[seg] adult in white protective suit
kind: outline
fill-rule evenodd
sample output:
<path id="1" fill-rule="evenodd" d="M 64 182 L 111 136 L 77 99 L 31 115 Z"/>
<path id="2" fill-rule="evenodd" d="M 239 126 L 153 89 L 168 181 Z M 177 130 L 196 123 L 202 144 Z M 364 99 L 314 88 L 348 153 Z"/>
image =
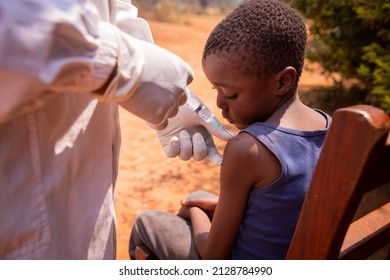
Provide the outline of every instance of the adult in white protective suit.
<path id="1" fill-rule="evenodd" d="M 208 110 L 185 87 L 192 81 L 193 73 L 189 66 L 177 56 L 153 44 L 149 28 L 145 21 L 137 17 L 137 10 L 130 1 L 100 0 L 22 0 L 16 1 L 0 0 L 0 254 L 0 259 L 115 259 L 115 217 L 113 201 L 113 191 L 116 179 L 120 138 L 117 104 L 146 121 L 157 133 L 167 156 L 201 160 L 208 156 L 217 163 L 221 160 L 208 130 L 216 124 L 207 117 Z M 216 125 L 218 131 L 213 134 L 226 140 L 231 136 Z M 187 105 L 178 107 L 187 99 Z"/>

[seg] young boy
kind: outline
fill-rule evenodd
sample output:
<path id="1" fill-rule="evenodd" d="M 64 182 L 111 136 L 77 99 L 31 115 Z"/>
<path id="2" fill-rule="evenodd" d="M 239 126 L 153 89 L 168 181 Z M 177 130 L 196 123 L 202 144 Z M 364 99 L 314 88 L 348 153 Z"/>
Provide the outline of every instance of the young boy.
<path id="1" fill-rule="evenodd" d="M 297 90 L 298 81 L 302 71 L 307 37 L 305 23 L 293 9 L 276 0 L 246 0 L 217 26 L 208 37 L 204 51 L 202 63 L 205 74 L 217 93 L 217 104 L 225 118 L 242 131 L 226 145 L 220 176 L 220 198 L 204 192 L 197 192 L 190 195 L 182 202 L 182 206 L 177 215 L 156 211 L 146 211 L 137 218 L 130 241 L 130 254 L 133 259 L 135 246 L 142 242 L 161 259 L 193 258 L 210 259 L 281 259 L 285 258 L 300 212 L 331 118 L 323 112 L 309 108 L 300 101 Z"/>

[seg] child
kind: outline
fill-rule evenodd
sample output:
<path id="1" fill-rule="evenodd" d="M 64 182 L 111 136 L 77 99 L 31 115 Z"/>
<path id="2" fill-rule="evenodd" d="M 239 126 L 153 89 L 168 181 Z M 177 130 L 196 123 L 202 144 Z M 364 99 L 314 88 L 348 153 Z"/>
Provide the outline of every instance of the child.
<path id="1" fill-rule="evenodd" d="M 130 254 L 133 259 L 135 246 L 141 242 L 148 247 L 161 259 L 191 258 L 210 259 L 284 259 L 286 255 L 300 212 L 331 118 L 323 112 L 309 108 L 300 101 L 297 90 L 298 81 L 302 71 L 307 37 L 305 23 L 293 9 L 276 0 L 246 0 L 227 17 L 210 33 L 204 50 L 202 63 L 204 72 L 217 94 L 217 104 L 225 118 L 242 131 L 226 145 L 220 175 L 220 198 L 204 192 L 193 193 L 182 202 L 182 206 L 177 215 L 156 211 L 146 211 L 137 218 L 130 241 Z"/>

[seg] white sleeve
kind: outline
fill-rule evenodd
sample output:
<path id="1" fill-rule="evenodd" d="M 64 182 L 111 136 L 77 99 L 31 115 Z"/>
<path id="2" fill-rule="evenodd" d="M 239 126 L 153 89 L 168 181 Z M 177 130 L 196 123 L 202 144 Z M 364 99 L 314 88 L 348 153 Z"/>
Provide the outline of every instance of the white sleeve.
<path id="1" fill-rule="evenodd" d="M 116 26 L 122 31 L 128 34 L 137 39 L 148 42 L 153 43 L 152 33 L 146 21 L 142 18 L 138 18 L 138 9 L 134 6 L 128 2 L 121 0 L 117 0 L 116 21 Z"/>
<path id="2" fill-rule="evenodd" d="M 33 109 L 51 96 L 63 92 L 71 92 L 89 94 L 101 87 L 116 67 L 120 57 L 125 58 L 126 75 L 124 79 L 119 79 L 128 89 L 135 85 L 142 70 L 144 55 L 136 40 L 131 38 L 123 40 L 121 32 L 116 26 L 106 21 L 100 20 L 98 11 L 94 5 L 88 1 L 50 0 L 20 0 L 16 1 L 0 0 L 0 123 L 20 113 Z M 112 91 L 100 96 L 96 96 L 107 101 L 116 101 L 116 93 Z M 122 87 L 118 84 L 115 88 Z"/>

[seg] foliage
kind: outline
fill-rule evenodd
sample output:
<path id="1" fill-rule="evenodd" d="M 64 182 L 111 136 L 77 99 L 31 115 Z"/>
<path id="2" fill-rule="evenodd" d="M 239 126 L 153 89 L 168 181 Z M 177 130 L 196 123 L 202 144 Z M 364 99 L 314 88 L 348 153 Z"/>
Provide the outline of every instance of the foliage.
<path id="1" fill-rule="evenodd" d="M 389 113 L 390 109 L 390 0 L 284 0 L 299 10 L 309 21 L 310 31 L 313 37 L 308 47 L 307 58 L 312 61 L 319 62 L 323 67 L 326 74 L 338 73 L 342 80 L 356 81 L 363 91 L 368 93 L 365 97 L 365 101 L 381 107 Z"/>

